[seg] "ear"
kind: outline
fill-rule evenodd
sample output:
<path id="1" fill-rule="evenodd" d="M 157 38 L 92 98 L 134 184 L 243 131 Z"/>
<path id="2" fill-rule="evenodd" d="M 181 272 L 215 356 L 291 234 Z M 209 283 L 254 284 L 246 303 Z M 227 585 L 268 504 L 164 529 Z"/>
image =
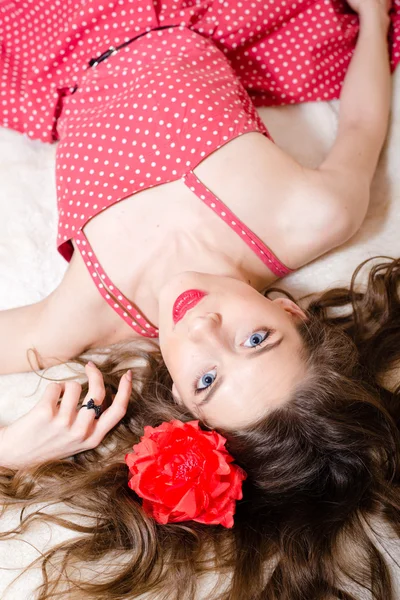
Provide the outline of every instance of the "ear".
<path id="1" fill-rule="evenodd" d="M 307 320 L 307 316 L 301 308 L 295 303 L 289 299 L 285 297 L 280 297 L 273 300 L 274 303 L 278 304 L 287 312 L 293 316 L 301 319 L 302 320 Z"/>
<path id="2" fill-rule="evenodd" d="M 175 383 L 173 383 L 172 388 L 172 394 L 176 402 L 176 403 L 181 405 L 183 404 L 181 398 L 181 397 L 176 387 Z"/>

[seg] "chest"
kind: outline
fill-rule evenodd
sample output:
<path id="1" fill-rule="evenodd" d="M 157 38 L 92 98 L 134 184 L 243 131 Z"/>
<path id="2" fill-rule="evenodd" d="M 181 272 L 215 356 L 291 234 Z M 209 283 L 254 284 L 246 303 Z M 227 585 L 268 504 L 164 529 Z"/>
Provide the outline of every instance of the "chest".
<path id="1" fill-rule="evenodd" d="M 177 269 L 181 260 L 183 268 L 194 268 L 180 252 L 179 247 L 184 252 L 189 242 L 190 249 L 195 250 L 198 239 L 200 253 L 203 244 L 215 248 L 215 263 L 221 255 L 233 256 L 245 271 L 267 278 L 270 274 L 259 258 L 240 237 L 241 228 L 237 227 L 237 231 L 232 230 L 224 219 L 219 216 L 186 186 L 181 179 L 146 190 L 114 205 L 91 220 L 85 227 L 85 232 L 93 247 L 102 266 L 113 280 L 128 292 L 137 279 L 143 279 L 150 267 L 157 263 L 165 263 L 167 256 L 174 256 L 174 264 L 170 265 L 166 262 L 165 268 Z"/>
<path id="2" fill-rule="evenodd" d="M 209 207 L 201 194 L 196 195 L 181 179 L 146 189 L 118 202 L 99 214 L 86 225 L 85 231 L 97 253 L 100 261 L 108 272 L 122 281 L 145 272 L 148 263 L 162 257 L 169 245 L 175 242 L 182 235 L 208 234 L 210 240 L 216 240 L 222 252 L 236 257 L 245 270 L 263 281 L 267 285 L 276 278 L 242 237 L 242 228 L 238 226 L 235 231 L 224 219 L 224 205 L 238 222 L 242 223 L 273 251 L 281 242 L 278 229 L 279 214 L 286 192 L 278 174 L 272 175 L 272 169 L 266 169 L 265 144 L 275 145 L 257 132 L 236 138 L 212 154 L 194 169 L 195 176 L 223 203 L 219 205 L 221 214 Z"/>

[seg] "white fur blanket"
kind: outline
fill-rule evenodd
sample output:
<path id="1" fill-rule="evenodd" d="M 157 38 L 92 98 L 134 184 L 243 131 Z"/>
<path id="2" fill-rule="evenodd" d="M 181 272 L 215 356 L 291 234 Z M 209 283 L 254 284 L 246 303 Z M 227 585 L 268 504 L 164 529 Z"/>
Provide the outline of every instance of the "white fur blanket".
<path id="1" fill-rule="evenodd" d="M 62 277 L 66 264 L 56 251 L 56 209 L 54 171 L 55 147 L 34 142 L 12 131 L 0 130 L 0 310 L 37 301 L 52 291 Z M 400 256 L 400 68 L 394 78 L 394 92 L 392 118 L 388 137 L 373 184 L 371 205 L 362 228 L 347 244 L 288 277 L 282 285 L 297 297 L 340 284 L 347 284 L 354 269 L 365 258 L 377 255 Z M 263 109 L 260 112 L 275 141 L 302 163 L 309 166 L 316 166 L 327 153 L 335 136 L 339 103 L 333 102 Z M 4 600 L 26 600 L 34 598 L 32 590 L 41 575 L 33 572 L 17 581 L 6 594 L 5 587 L 16 577 L 19 568 L 25 566 L 49 544 L 65 539 L 69 535 L 61 529 L 44 527 L 35 528 L 21 540 L 0 542 L 0 597 Z M 0 424 L 7 424 L 26 412 L 37 400 L 43 389 L 35 373 L 0 377 Z M 0 530 L 4 530 L 17 522 L 16 516 L 10 513 L 0 520 Z M 66 367 L 59 367 L 53 371 L 55 376 L 63 376 Z M 396 551 L 400 562 L 398 543 L 393 543 L 390 551 L 393 556 Z M 211 598 L 205 591 L 201 600 Z"/>

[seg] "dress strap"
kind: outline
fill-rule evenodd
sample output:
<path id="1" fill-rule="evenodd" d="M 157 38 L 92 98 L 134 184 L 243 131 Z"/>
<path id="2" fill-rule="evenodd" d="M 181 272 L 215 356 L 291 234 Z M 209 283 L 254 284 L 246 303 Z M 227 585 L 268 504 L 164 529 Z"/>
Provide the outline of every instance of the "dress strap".
<path id="1" fill-rule="evenodd" d="M 105 300 L 127 324 L 143 337 L 147 337 L 154 338 L 158 337 L 158 329 L 153 326 L 144 316 L 124 295 L 111 281 L 101 266 L 83 230 L 81 228 L 74 237 L 78 249 L 91 276 L 97 288 Z"/>
<path id="2" fill-rule="evenodd" d="M 182 177 L 184 182 L 189 188 L 193 192 L 235 231 L 257 255 L 270 270 L 278 277 L 282 277 L 292 272 L 292 270 L 285 266 L 261 240 L 242 222 L 230 211 L 228 207 L 207 188 L 198 178 L 193 171 L 190 171 Z"/>

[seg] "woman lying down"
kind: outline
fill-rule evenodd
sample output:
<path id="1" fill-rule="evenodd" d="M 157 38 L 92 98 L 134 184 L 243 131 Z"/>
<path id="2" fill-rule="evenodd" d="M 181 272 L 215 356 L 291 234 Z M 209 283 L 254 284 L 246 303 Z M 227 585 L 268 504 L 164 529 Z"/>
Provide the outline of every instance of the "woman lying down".
<path id="1" fill-rule="evenodd" d="M 32 411 L 0 431 L 0 494 L 3 506 L 22 506 L 20 532 L 36 520 L 54 522 L 84 535 L 64 543 L 41 557 L 43 581 L 36 598 L 118 600 L 135 598 L 249 600 L 396 600 L 395 581 L 373 531 L 378 518 L 397 540 L 400 534 L 399 441 L 400 378 L 395 369 L 400 353 L 400 259 L 383 258 L 368 263 L 369 279 L 364 290 L 357 285 L 357 269 L 349 288 L 331 289 L 305 306 L 286 294 L 272 295 L 272 283 L 348 240 L 360 227 L 368 208 L 371 182 L 387 131 L 390 106 L 390 66 L 394 69 L 400 58 L 399 5 L 378 0 L 267 2 L 190 1 L 85 3 L 22 2 L 2 8 L 1 124 L 46 142 L 57 142 L 56 172 L 59 215 L 58 249 L 70 263 L 60 286 L 40 303 L 0 313 L 0 368 L 2 373 L 44 369 L 65 360 L 84 365 L 88 384 L 70 380 L 50 383 Z M 325 161 L 316 169 L 305 169 L 275 145 L 254 107 L 335 98 L 341 98 L 337 137 Z M 204 573 L 220 573 L 223 586 L 204 595 L 198 586 Z M 71 510 L 70 520 L 34 508 L 62 502 Z M 77 524 L 76 513 L 89 517 L 85 524 Z"/>

